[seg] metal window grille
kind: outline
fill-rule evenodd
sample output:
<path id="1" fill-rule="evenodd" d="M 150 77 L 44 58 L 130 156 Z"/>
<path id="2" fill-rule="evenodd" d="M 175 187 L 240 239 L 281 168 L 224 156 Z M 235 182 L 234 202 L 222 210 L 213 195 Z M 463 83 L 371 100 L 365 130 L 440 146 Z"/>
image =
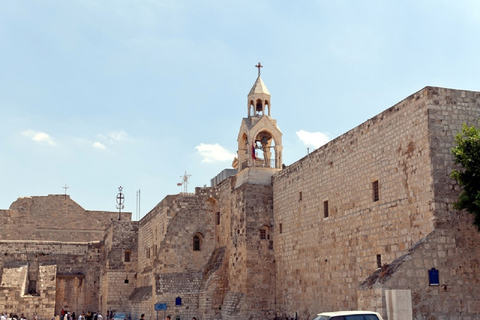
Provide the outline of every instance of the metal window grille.
<path id="1" fill-rule="evenodd" d="M 260 229 L 260 239 L 264 240 L 267 239 L 266 230 L 264 229 Z"/>

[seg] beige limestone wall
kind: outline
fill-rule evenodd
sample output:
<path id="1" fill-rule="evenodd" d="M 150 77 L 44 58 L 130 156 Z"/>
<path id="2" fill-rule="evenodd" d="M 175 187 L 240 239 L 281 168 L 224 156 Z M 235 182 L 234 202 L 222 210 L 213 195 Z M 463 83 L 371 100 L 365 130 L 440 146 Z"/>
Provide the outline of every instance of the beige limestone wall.
<path id="1" fill-rule="evenodd" d="M 433 198 L 428 123 L 428 95 L 424 89 L 316 150 L 273 177 L 275 224 L 276 296 L 279 314 L 290 314 L 297 312 L 303 318 L 308 318 L 321 311 L 357 308 L 357 289 L 361 281 L 377 269 L 377 263 L 384 264 L 392 261 L 405 253 L 412 244 L 423 238 L 433 230 L 433 208 L 430 204 Z M 373 201 L 373 181 L 379 181 L 379 201 Z M 324 202 L 328 200 L 328 217 L 324 217 Z"/>
<path id="2" fill-rule="evenodd" d="M 167 196 L 139 222 L 138 247 L 138 273 L 137 277 L 138 282 L 137 286 L 153 286 L 154 282 L 152 278 L 153 262 L 156 254 L 155 245 L 157 246 L 157 252 L 158 250 L 158 246 L 165 237 L 168 225 L 174 214 L 174 213 L 170 208 L 170 204 L 173 203 L 174 196 Z"/>
<path id="3" fill-rule="evenodd" d="M 100 242 L 74 242 L 68 243 L 52 241 L 35 241 L 5 240 L 0 242 L 0 247 L 5 251 L 0 257 L 0 270 L 5 273 L 9 269 L 24 265 L 26 266 L 27 276 L 23 288 L 3 291 L 3 295 L 10 296 L 17 291 L 25 294 L 28 290 L 28 280 L 37 280 L 36 291 L 42 290 L 40 280 L 42 268 L 55 268 L 55 274 L 51 275 L 54 286 L 51 290 L 53 294 L 42 297 L 42 305 L 48 305 L 52 307 L 52 314 L 59 313 L 62 308 L 74 311 L 78 314 L 82 309 L 89 310 L 99 310 L 98 299 L 101 250 L 102 246 Z M 8 275 L 2 275 L 2 281 L 11 277 Z M 56 283 L 57 278 L 63 279 Z"/>
<path id="4" fill-rule="evenodd" d="M 46 196 L 36 196 L 19 198 L 12 204 L 8 210 L 0 210 L 0 225 L 16 226 L 12 228 L 4 228 L 0 229 L 0 239 L 17 240 L 43 240 L 73 242 L 80 242 L 99 241 L 103 239 L 105 228 L 114 220 L 118 220 L 118 212 L 94 211 L 85 210 L 68 196 L 62 195 L 50 195 Z M 131 213 L 125 212 L 121 215 L 122 220 L 131 220 Z"/>
<path id="5" fill-rule="evenodd" d="M 4 268 L 1 277 L 1 287 L 14 287 L 19 288 L 21 293 L 24 294 L 26 293 L 26 287 L 28 272 L 28 265 L 24 265 L 14 268 Z"/>
<path id="6" fill-rule="evenodd" d="M 124 312 L 129 313 L 133 316 L 133 320 L 141 318 L 132 311 L 133 307 L 129 300 L 130 296 L 136 288 L 137 284 L 138 254 L 138 222 L 125 220 L 117 220 L 112 222 L 106 231 L 104 243 L 104 248 L 103 257 L 101 265 L 101 285 L 99 294 L 101 309 L 101 313 L 105 314 L 109 311 Z"/>
<path id="7" fill-rule="evenodd" d="M 158 276 L 156 284 L 156 301 L 167 304 L 167 309 L 166 314 L 172 316 L 173 320 L 178 316 L 182 319 L 191 319 L 193 316 L 198 318 L 200 313 L 198 305 L 199 301 L 198 297 L 201 286 L 203 275 L 203 271 L 198 271 L 196 272 L 192 272 L 160 274 Z M 177 298 L 180 298 L 179 303 L 177 306 Z"/>
<path id="8" fill-rule="evenodd" d="M 214 319 L 221 315 L 225 319 L 235 318 L 272 319 L 274 315 L 274 280 L 275 270 L 272 266 L 274 258 L 272 235 L 273 221 L 273 202 L 271 186 L 247 184 L 235 189 L 235 176 L 214 188 L 197 188 L 195 194 L 181 194 L 177 196 L 168 196 L 148 214 L 139 224 L 139 269 L 137 286 L 147 286 L 154 282 L 154 293 L 150 310 L 145 311 L 147 318 L 154 313 L 152 309 L 154 303 L 167 303 L 168 307 L 167 314 L 184 318 L 199 317 L 203 319 Z M 194 235 L 200 235 L 202 239 L 201 251 L 193 251 L 192 240 Z M 176 297 L 182 298 L 182 305 L 176 307 L 175 302 Z M 265 229 L 265 239 L 260 238 L 260 229 Z M 146 255 L 150 248 L 150 259 Z"/>
<path id="9" fill-rule="evenodd" d="M 459 319 L 470 320 L 477 319 L 480 312 L 480 304 L 478 300 L 480 293 L 480 272 L 478 248 L 480 241 L 480 233 L 471 225 L 472 221 L 470 217 L 460 213 L 456 222 L 448 229 L 437 229 L 413 247 L 409 252 L 367 279 L 360 287 L 359 296 L 364 296 L 368 292 L 375 291 L 376 295 L 371 297 L 370 301 L 382 299 L 382 306 L 379 310 L 383 315 L 387 316 L 387 309 L 384 290 L 411 290 L 411 299 L 413 319 Z M 439 285 L 429 285 L 429 271 L 434 268 L 439 272 Z M 359 302 L 359 307 L 371 307 L 367 298 Z"/>
<path id="10" fill-rule="evenodd" d="M 208 261 L 213 251 L 215 244 L 212 202 L 209 192 L 210 188 L 197 188 L 196 194 L 181 194 L 174 196 L 168 196 L 161 202 L 140 221 L 138 248 L 138 286 L 151 286 L 158 289 L 158 279 L 179 274 L 188 277 L 201 271 Z M 171 286 L 172 291 L 167 293 L 162 290 L 154 292 L 153 301 L 149 309 L 144 311 L 147 317 L 154 316 L 153 304 L 156 302 L 169 301 L 169 312 L 175 312 L 187 315 L 198 314 L 198 297 L 199 283 L 192 282 L 187 295 L 185 291 L 185 285 Z M 172 299 L 184 295 L 187 305 L 173 309 Z M 200 240 L 200 251 L 193 251 L 193 239 L 197 235 Z"/>
<path id="11" fill-rule="evenodd" d="M 245 200 L 246 222 L 246 246 L 247 250 L 246 273 L 246 303 L 247 307 L 246 314 L 255 319 L 273 319 L 276 306 L 275 303 L 275 261 L 273 243 L 273 197 L 271 185 L 248 185 L 242 194 Z"/>
<path id="12" fill-rule="evenodd" d="M 227 260 L 223 266 L 221 272 L 225 272 L 225 282 L 223 286 L 221 312 L 223 319 L 247 318 L 256 319 L 273 319 L 275 309 L 274 282 L 275 276 L 272 233 L 273 223 L 273 205 L 272 190 L 270 185 L 244 184 L 236 188 L 236 177 L 232 177 L 218 186 L 218 202 L 216 208 L 220 215 L 220 223 L 215 227 L 216 233 L 217 247 L 225 247 L 225 256 Z M 265 239 L 260 239 L 260 229 L 265 229 Z"/>
<path id="13" fill-rule="evenodd" d="M 463 124 L 478 126 L 480 117 L 480 92 L 476 92 L 441 88 L 436 88 L 428 87 L 427 92 L 430 98 L 428 107 L 432 162 L 434 184 L 434 202 L 432 205 L 435 209 L 436 226 L 440 227 L 447 226 L 456 215 L 452 215 L 452 203 L 457 199 L 460 188 L 454 179 L 450 179 L 450 173 L 454 167 L 453 158 L 450 151 L 455 144 L 454 138 L 457 133 L 460 132 Z"/>
<path id="14" fill-rule="evenodd" d="M 24 288 L 26 284 L 28 269 L 27 265 L 14 268 L 3 268 L 2 279 L 7 278 L 9 280 L 1 283 L 0 290 L 0 308 L 2 312 L 23 314 L 30 319 L 37 313 L 39 320 L 50 320 L 54 312 L 55 304 L 56 270 L 56 266 L 40 266 L 38 274 L 38 287 L 37 294 L 33 295 L 26 294 Z"/>
<path id="15" fill-rule="evenodd" d="M 477 319 L 480 312 L 478 300 L 480 293 L 480 269 L 478 261 L 480 261 L 480 233 L 472 224 L 472 216 L 464 212 L 456 212 L 451 205 L 458 197 L 460 187 L 449 176 L 454 164 L 450 150 L 454 145 L 454 136 L 461 130 L 462 124 L 477 125 L 480 117 L 480 93 L 467 91 L 438 88 L 425 88 L 425 94 L 429 96 L 428 108 L 430 139 L 434 186 L 434 198 L 431 205 L 435 210 L 434 220 L 436 228 L 434 232 L 420 242 L 405 256 L 384 268 L 383 276 L 375 275 L 368 280 L 376 279 L 375 283 L 361 288 L 363 289 L 372 287 L 395 290 L 401 289 L 412 290 L 412 312 L 415 319 Z M 439 286 L 429 286 L 428 270 L 433 268 L 438 269 L 440 282 Z"/>

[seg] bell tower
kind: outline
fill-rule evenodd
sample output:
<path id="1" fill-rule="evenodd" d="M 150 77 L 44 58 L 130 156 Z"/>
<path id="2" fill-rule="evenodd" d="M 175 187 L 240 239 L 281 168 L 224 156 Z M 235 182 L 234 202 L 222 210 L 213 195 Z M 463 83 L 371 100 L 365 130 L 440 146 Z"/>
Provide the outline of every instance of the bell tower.
<path id="1" fill-rule="evenodd" d="M 238 144 L 237 152 L 238 156 L 234 161 L 233 166 L 240 173 L 246 170 L 243 175 L 243 182 L 249 181 L 258 184 L 269 184 L 271 176 L 282 169 L 282 134 L 277 125 L 277 121 L 271 117 L 271 95 L 261 77 L 261 68 L 263 67 L 260 62 L 254 67 L 258 68 L 258 76 L 247 97 L 248 117 L 243 118 L 237 140 Z M 237 178 L 237 185 L 242 180 Z"/>

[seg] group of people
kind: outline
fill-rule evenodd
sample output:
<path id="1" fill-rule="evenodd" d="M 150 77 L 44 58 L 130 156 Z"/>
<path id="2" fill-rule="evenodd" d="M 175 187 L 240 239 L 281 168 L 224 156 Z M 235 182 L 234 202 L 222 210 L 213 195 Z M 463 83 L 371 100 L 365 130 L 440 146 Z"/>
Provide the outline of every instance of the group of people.
<path id="1" fill-rule="evenodd" d="M 0 316 L 0 320 L 26 320 L 26 318 L 24 314 L 22 313 L 19 317 L 17 313 L 12 313 L 6 314 L 8 313 L 2 313 Z M 37 320 L 38 318 L 36 314 L 36 312 L 33 317 L 33 320 Z"/>
<path id="2" fill-rule="evenodd" d="M 77 317 L 75 312 L 71 313 L 63 309 L 61 311 L 61 315 L 57 315 L 51 319 L 54 320 L 103 320 L 103 316 L 98 312 L 94 312 L 88 311 L 86 314 L 84 311 Z M 111 318 L 106 317 L 109 319 Z M 36 320 L 38 319 L 33 319 Z"/>
<path id="3" fill-rule="evenodd" d="M 70 313 L 62 308 L 61 313 L 62 314 L 52 317 L 52 320 L 104 320 L 103 316 L 98 312 L 94 312 L 88 311 L 87 313 L 83 312 L 77 317 L 75 312 Z M 15 313 L 9 313 L 11 314 L 4 313 L 0 313 L 0 320 L 27 320 L 24 314 L 22 314 L 19 316 Z M 105 320 L 113 320 L 115 315 L 114 311 L 108 311 L 107 315 Z M 35 313 L 31 320 L 38 320 L 37 314 Z M 142 314 L 140 320 L 146 320 L 144 314 Z M 172 320 L 171 316 L 167 316 L 165 320 Z M 197 318 L 193 316 L 192 320 L 197 320 Z"/>

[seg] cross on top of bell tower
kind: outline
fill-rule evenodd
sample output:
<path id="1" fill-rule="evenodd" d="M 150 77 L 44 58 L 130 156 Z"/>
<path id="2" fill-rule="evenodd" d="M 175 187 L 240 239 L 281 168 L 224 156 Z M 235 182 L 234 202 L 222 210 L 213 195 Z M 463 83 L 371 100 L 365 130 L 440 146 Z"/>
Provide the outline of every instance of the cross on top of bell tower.
<path id="1" fill-rule="evenodd" d="M 257 65 L 254 66 L 257 68 L 258 68 L 258 76 L 260 76 L 261 72 L 260 68 L 263 68 L 263 66 L 259 61 Z"/>

